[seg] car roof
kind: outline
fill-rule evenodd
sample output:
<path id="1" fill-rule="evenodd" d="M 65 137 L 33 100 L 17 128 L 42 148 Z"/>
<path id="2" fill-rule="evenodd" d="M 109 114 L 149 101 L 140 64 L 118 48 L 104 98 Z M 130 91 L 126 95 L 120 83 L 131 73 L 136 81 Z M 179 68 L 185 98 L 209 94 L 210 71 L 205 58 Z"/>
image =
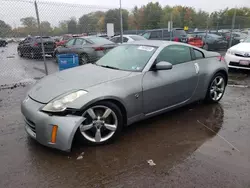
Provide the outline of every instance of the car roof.
<path id="1" fill-rule="evenodd" d="M 168 30 L 168 28 L 164 28 L 160 29 L 155 29 L 147 30 L 144 32 L 153 31 L 157 31 Z M 172 28 L 172 30 L 185 30 L 182 28 Z"/>

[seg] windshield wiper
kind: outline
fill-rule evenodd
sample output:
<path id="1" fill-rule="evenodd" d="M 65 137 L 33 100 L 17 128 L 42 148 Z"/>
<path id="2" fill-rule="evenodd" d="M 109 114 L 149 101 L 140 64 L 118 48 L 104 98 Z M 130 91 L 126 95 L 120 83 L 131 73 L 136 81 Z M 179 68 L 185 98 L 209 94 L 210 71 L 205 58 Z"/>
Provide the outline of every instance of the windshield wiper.
<path id="1" fill-rule="evenodd" d="M 119 70 L 121 70 L 119 68 L 110 66 L 108 65 L 99 65 L 99 66 L 112 69 Z"/>

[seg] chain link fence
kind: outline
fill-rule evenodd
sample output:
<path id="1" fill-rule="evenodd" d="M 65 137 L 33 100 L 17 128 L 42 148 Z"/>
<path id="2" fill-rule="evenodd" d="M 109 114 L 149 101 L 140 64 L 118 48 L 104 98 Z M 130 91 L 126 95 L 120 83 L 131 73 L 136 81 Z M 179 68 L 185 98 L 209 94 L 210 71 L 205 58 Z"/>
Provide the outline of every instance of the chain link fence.
<path id="1" fill-rule="evenodd" d="M 0 38 L 2 38 L 0 44 L 0 58 L 1 62 L 0 85 L 38 79 L 47 74 L 50 74 L 58 71 L 58 67 L 55 56 L 59 53 L 68 53 L 70 48 L 64 49 L 67 45 L 82 45 L 88 42 L 94 43 L 97 41 L 80 40 L 74 39 L 78 36 L 97 36 L 102 37 L 102 43 L 109 43 L 110 38 L 107 34 L 107 23 L 113 23 L 114 29 L 114 35 L 120 35 L 121 31 L 124 35 L 128 34 L 143 35 L 149 30 L 162 29 L 157 39 L 170 40 L 164 38 L 164 32 L 169 30 L 169 23 L 172 22 L 172 28 L 185 28 L 187 33 L 206 33 L 205 44 L 206 44 L 211 34 L 219 35 L 228 42 L 225 49 L 240 42 L 250 34 L 250 13 L 246 13 L 248 9 L 229 9 L 222 12 L 214 12 L 211 14 L 201 10 L 197 11 L 191 7 L 177 6 L 172 7 L 168 6 L 163 7 L 158 3 L 149 3 L 144 6 L 131 9 L 122 9 L 122 21 L 123 25 L 121 30 L 121 23 L 120 9 L 117 7 L 106 7 L 64 3 L 48 2 L 44 0 L 0 0 L 0 5 L 1 9 L 0 16 Z M 78 53 L 79 61 L 83 64 L 95 61 L 101 57 L 100 52 L 96 53 L 86 54 Z M 99 46 L 94 51 L 106 50 L 107 49 Z M 171 33 L 171 40 L 175 40 Z M 60 45 L 62 50 L 57 50 Z"/>

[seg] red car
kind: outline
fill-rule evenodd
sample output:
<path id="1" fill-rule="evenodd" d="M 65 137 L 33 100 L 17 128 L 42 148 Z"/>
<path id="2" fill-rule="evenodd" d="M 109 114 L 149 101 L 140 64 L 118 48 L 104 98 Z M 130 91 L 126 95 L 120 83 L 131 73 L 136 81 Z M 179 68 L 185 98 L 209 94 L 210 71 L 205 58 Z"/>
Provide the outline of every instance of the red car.
<path id="1" fill-rule="evenodd" d="M 201 48 L 204 46 L 204 43 L 201 37 L 199 37 L 194 34 L 195 35 L 191 34 L 188 34 L 188 44 Z"/>
<path id="2" fill-rule="evenodd" d="M 56 47 L 61 46 L 62 46 L 70 39 L 76 37 L 87 36 L 84 34 L 73 34 L 75 35 L 70 34 L 66 34 L 64 35 L 63 35 L 61 39 L 57 42 L 56 43 Z"/>

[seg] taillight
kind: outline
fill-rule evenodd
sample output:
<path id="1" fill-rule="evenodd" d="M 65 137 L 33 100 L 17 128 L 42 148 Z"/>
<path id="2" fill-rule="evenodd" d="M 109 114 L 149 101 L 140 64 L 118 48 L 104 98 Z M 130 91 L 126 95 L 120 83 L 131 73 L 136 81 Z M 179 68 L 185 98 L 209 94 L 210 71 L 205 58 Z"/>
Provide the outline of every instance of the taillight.
<path id="1" fill-rule="evenodd" d="M 34 46 L 38 46 L 38 43 L 34 43 Z"/>
<path id="2" fill-rule="evenodd" d="M 221 61 L 225 62 L 225 60 L 223 56 L 218 56 L 217 59 L 218 57 L 219 61 Z"/>
<path id="3" fill-rule="evenodd" d="M 178 37 L 174 37 L 174 41 L 177 42 L 179 42 L 179 38 Z"/>
<path id="4" fill-rule="evenodd" d="M 106 49 L 103 47 L 92 47 L 96 50 L 94 51 L 104 51 Z"/>

